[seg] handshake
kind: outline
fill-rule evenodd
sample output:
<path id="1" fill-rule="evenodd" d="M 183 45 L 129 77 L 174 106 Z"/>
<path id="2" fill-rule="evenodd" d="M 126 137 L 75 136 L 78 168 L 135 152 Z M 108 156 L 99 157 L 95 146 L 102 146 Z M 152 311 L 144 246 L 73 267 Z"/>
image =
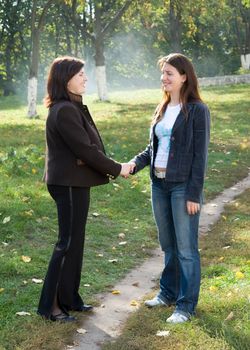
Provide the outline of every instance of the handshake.
<path id="1" fill-rule="evenodd" d="M 134 169 L 136 165 L 134 162 L 129 162 L 131 163 L 121 163 L 122 168 L 121 169 L 120 176 L 125 177 L 123 178 L 128 178 L 129 175 L 132 174 Z"/>

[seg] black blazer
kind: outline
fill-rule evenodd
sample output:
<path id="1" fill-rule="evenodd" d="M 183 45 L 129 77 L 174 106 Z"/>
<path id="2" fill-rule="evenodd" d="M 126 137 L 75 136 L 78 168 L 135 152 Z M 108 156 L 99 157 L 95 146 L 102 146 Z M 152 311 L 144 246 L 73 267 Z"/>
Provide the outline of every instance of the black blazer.
<path id="1" fill-rule="evenodd" d="M 200 102 L 196 103 L 190 103 L 187 105 L 188 111 L 188 117 L 186 118 L 182 110 L 178 115 L 172 130 L 170 141 L 170 148 L 165 181 L 172 182 L 187 182 L 186 195 L 187 200 L 200 203 L 204 180 L 207 161 L 208 146 L 210 135 L 210 114 L 207 106 Z M 155 124 L 151 129 L 150 138 L 150 142 L 146 149 L 131 160 L 136 163 L 136 167 L 134 173 L 144 168 L 145 166 L 150 165 L 150 176 L 153 178 L 154 161 L 156 156 L 158 145 L 158 139 L 155 134 Z"/>
<path id="2" fill-rule="evenodd" d="M 54 104 L 50 109 L 46 124 L 46 140 L 47 144 L 45 174 L 45 180 L 47 184 L 56 185 L 83 187 L 89 187 L 104 184 L 109 182 L 109 178 L 114 178 L 118 176 L 121 169 L 121 165 L 106 156 L 103 144 L 100 136 L 86 105 L 76 102 L 65 101 Z"/>

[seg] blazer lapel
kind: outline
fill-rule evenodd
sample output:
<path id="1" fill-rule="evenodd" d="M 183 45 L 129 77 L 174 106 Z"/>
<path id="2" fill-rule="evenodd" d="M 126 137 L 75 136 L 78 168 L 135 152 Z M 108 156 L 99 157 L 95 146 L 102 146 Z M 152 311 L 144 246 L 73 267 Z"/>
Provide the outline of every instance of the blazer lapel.
<path id="1" fill-rule="evenodd" d="M 182 110 L 181 110 L 177 117 L 172 129 L 172 133 L 184 122 L 186 121 L 186 117 L 183 112 Z M 191 109 L 191 105 L 187 104 L 189 105 L 187 105 L 188 115 Z"/>

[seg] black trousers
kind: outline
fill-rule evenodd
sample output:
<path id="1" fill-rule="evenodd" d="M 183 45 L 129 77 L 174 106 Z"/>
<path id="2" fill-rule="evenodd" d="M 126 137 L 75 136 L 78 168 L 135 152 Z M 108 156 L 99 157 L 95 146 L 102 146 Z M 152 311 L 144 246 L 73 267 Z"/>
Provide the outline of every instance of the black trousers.
<path id="1" fill-rule="evenodd" d="M 38 313 L 46 318 L 50 317 L 55 297 L 56 297 L 60 308 L 66 313 L 70 310 L 76 310 L 84 304 L 82 299 L 78 292 L 80 283 L 83 255 L 85 235 L 85 231 L 90 199 L 90 188 L 78 187 L 72 187 L 52 185 L 48 185 L 48 190 L 51 196 L 54 200 L 57 206 L 59 231 L 58 240 L 55 246 L 48 268 L 41 294 L 38 309 Z"/>

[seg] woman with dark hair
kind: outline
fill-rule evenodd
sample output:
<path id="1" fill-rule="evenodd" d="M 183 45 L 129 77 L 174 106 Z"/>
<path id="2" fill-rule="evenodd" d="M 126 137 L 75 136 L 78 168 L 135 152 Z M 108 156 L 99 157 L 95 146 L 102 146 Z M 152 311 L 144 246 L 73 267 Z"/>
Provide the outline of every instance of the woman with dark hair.
<path id="1" fill-rule="evenodd" d="M 159 63 L 162 73 L 161 78 L 164 94 L 163 99 L 156 109 L 151 128 L 150 143 L 144 151 L 136 156 L 130 163 L 134 168 L 134 174 L 149 164 L 152 183 L 152 207 L 158 231 L 160 245 L 165 254 L 164 259 L 165 265 L 160 280 L 160 290 L 157 296 L 151 300 L 145 300 L 145 306 L 152 307 L 163 305 L 167 306 L 175 305 L 175 311 L 166 321 L 170 323 L 181 323 L 187 321 L 194 313 L 198 300 L 200 285 L 200 260 L 198 248 L 198 233 L 199 217 L 202 199 L 202 190 L 204 181 L 207 159 L 210 124 L 210 115 L 207 106 L 203 103 L 199 94 L 197 78 L 193 67 L 188 58 L 176 52 L 160 59 Z"/>
<path id="2" fill-rule="evenodd" d="M 48 190 L 57 207 L 59 232 L 57 241 L 51 258 L 41 294 L 37 313 L 49 320 L 67 322 L 74 321 L 75 317 L 69 315 L 69 310 L 80 311 L 90 311 L 93 307 L 84 303 L 78 291 L 80 283 L 85 233 L 85 228 L 89 206 L 90 196 L 90 187 L 108 183 L 110 178 L 115 178 L 119 175 L 125 175 L 129 172 L 130 166 L 125 164 L 120 164 L 106 156 L 102 140 L 86 105 L 82 104 L 82 97 L 87 79 L 84 70 L 84 61 L 71 57 L 58 57 L 52 64 L 48 77 L 47 90 L 48 94 L 44 101 L 49 110 L 46 126 L 46 140 L 47 148 L 46 155 L 45 178 Z"/>

